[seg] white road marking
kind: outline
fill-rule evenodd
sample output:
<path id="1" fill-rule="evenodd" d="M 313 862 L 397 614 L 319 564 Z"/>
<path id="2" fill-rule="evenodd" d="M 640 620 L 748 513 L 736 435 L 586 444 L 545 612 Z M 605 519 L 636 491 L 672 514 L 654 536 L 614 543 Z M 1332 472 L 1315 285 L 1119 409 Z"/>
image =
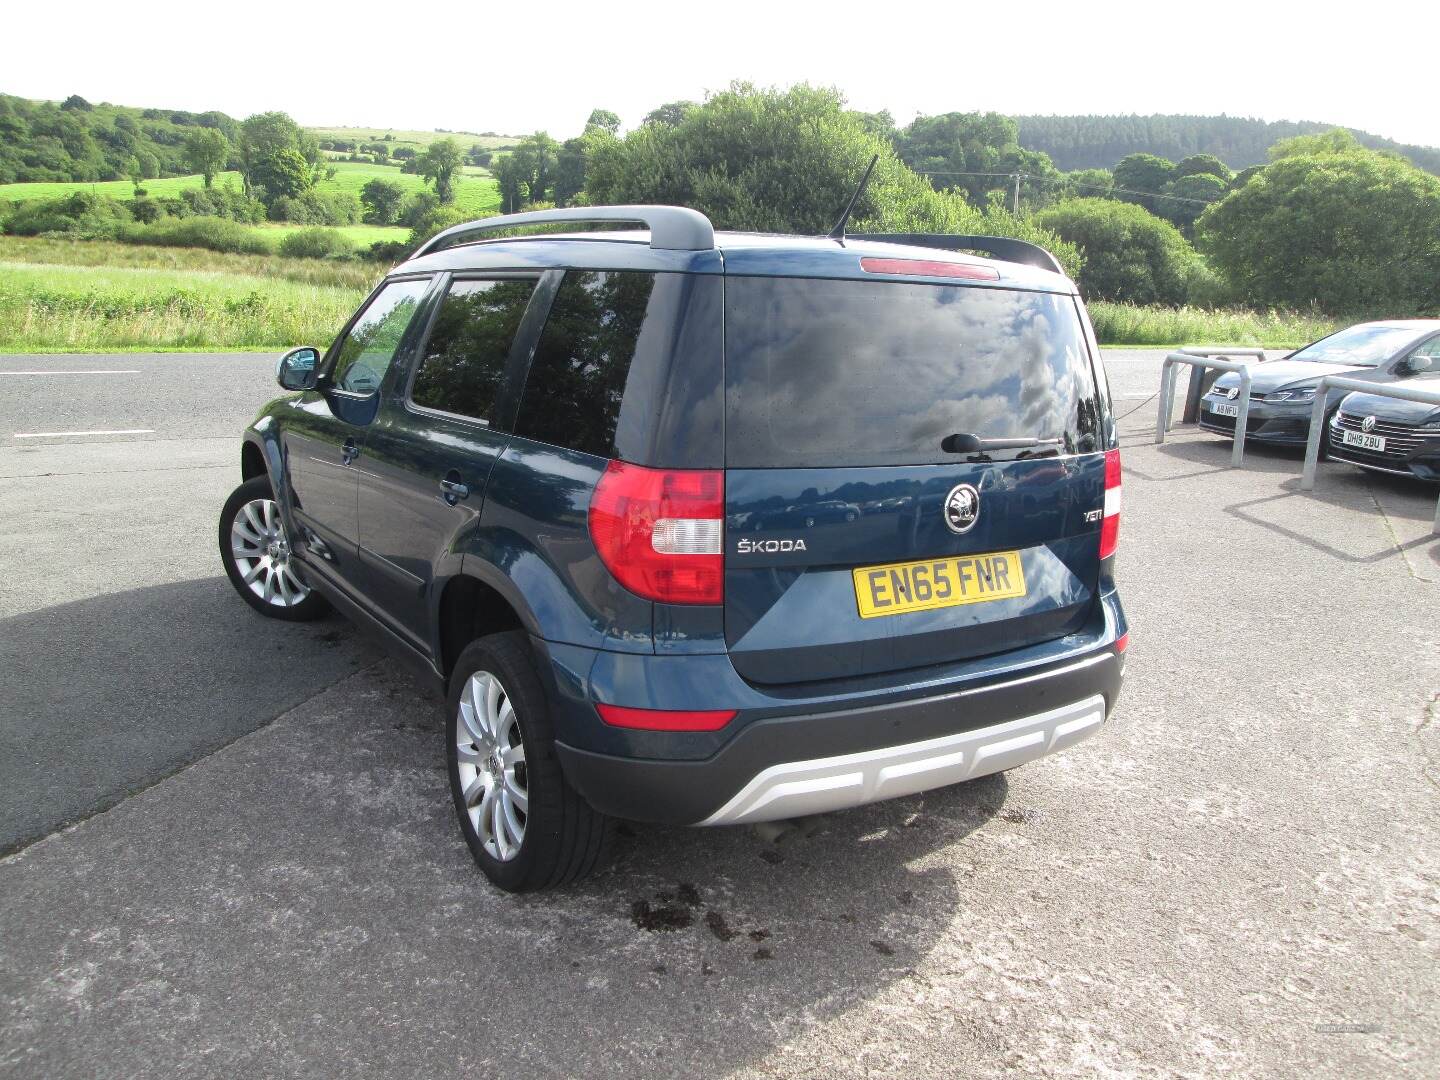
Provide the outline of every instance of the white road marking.
<path id="1" fill-rule="evenodd" d="M 103 369 L 99 370 L 40 370 L 0 371 L 0 376 L 14 375 L 27 376 L 68 375 L 134 374 L 142 373 L 139 369 Z"/>
<path id="2" fill-rule="evenodd" d="M 122 429 L 118 430 L 99 430 L 39 433 L 17 433 L 13 437 L 17 439 L 48 437 L 87 436 L 116 435 L 128 435 L 154 433 L 154 429 Z"/>

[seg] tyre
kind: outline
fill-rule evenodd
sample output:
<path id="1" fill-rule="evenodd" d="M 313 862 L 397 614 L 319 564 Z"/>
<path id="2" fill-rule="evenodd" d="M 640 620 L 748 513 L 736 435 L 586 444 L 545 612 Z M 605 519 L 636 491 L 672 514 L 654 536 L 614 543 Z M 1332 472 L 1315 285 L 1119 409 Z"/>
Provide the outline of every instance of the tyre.
<path id="1" fill-rule="evenodd" d="M 310 621 L 325 615 L 330 609 L 328 602 L 311 588 L 291 555 L 290 544 L 267 476 L 258 476 L 240 485 L 224 504 L 219 523 L 219 547 L 226 574 L 241 597 L 255 610 L 268 617 L 290 621 Z"/>
<path id="2" fill-rule="evenodd" d="M 610 821 L 591 807 L 565 780 L 555 749 L 549 710 L 526 633 L 510 630 L 475 640 L 461 653 L 450 679 L 446 726 L 447 762 L 452 794 L 460 828 L 476 862 L 492 883 L 509 892 L 531 891 L 566 884 L 587 875 L 601 863 L 610 835 Z"/>

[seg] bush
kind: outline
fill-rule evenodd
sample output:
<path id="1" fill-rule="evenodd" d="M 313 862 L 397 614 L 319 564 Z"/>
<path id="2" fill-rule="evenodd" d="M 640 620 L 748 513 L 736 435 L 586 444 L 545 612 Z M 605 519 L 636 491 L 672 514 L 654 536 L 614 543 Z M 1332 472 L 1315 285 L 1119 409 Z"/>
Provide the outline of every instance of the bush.
<path id="1" fill-rule="evenodd" d="M 379 241 L 369 246 L 365 251 L 363 257 L 368 260 L 377 262 L 396 263 L 404 261 L 414 249 L 407 239 L 403 241 Z"/>
<path id="2" fill-rule="evenodd" d="M 1198 257 L 1178 230 L 1139 205 L 1103 199 L 1083 198 L 1065 201 L 1036 215 L 1036 222 L 1078 246 L 1085 261 L 1076 281 L 1087 300 L 1106 300 L 1145 304 L 1179 305 L 1186 301 L 1188 281 Z"/>
<path id="3" fill-rule="evenodd" d="M 395 224 L 413 229 L 440 208 L 440 202 L 434 194 L 423 190 L 414 194 L 405 199 Z"/>
<path id="4" fill-rule="evenodd" d="M 436 207 L 417 219 L 413 225 L 407 246 L 412 251 L 438 233 L 454 225 L 470 220 L 472 215 L 453 207 Z"/>
<path id="5" fill-rule="evenodd" d="M 131 215 L 135 221 L 148 224 L 153 222 L 166 215 L 166 210 L 161 201 L 147 198 L 137 198 L 131 201 L 129 208 Z"/>
<path id="6" fill-rule="evenodd" d="M 361 190 L 361 202 L 364 209 L 363 219 L 366 223 L 378 225 L 389 225 L 394 223 L 402 208 L 406 194 L 403 186 L 396 181 L 383 178 L 376 178 L 367 182 Z"/>
<path id="7" fill-rule="evenodd" d="M 1204 212 L 1195 227 L 1200 247 L 1246 303 L 1304 308 L 1313 304 L 1332 314 L 1383 310 L 1394 316 L 1421 314 L 1440 306 L 1440 179 L 1388 154 L 1345 148 L 1344 139 L 1332 138 L 1339 152 L 1325 152 L 1326 140 L 1320 140 L 1317 153 L 1288 154 L 1290 148 L 1317 149 L 1315 141 L 1292 140 L 1280 157 Z"/>
<path id="8" fill-rule="evenodd" d="M 283 196 L 276 199 L 270 204 L 268 214 L 269 220 L 308 225 L 329 225 L 333 226 L 358 224 L 361 219 L 361 209 L 359 201 L 352 193 L 341 191 L 320 192 L 312 190 L 296 196 Z"/>
<path id="9" fill-rule="evenodd" d="M 14 235 L 29 236 L 51 233 L 63 233 L 82 238 L 112 238 L 133 219 L 126 204 L 111 198 L 86 192 L 77 192 L 70 195 L 52 199 L 30 200 L 16 203 L 4 218 L 4 232 Z"/>
<path id="10" fill-rule="evenodd" d="M 149 225 L 137 224 L 120 229 L 117 239 L 127 243 L 179 247 L 192 247 L 227 253 L 258 254 L 273 254 L 273 249 L 267 239 L 249 228 L 228 219 L 212 217 L 192 217 L 182 219 L 166 218 Z"/>
<path id="11" fill-rule="evenodd" d="M 331 228 L 312 227 L 287 235 L 280 243 L 280 253 L 288 257 L 305 258 L 328 258 L 347 257 L 355 253 L 355 246 L 347 237 Z"/>
<path id="12" fill-rule="evenodd" d="M 257 224 L 266 219 L 264 205 L 240 191 L 213 187 L 208 189 L 202 188 L 191 188 L 181 191 L 179 197 L 184 212 L 172 214 L 177 217 L 196 216 L 221 217 L 244 223 Z"/>

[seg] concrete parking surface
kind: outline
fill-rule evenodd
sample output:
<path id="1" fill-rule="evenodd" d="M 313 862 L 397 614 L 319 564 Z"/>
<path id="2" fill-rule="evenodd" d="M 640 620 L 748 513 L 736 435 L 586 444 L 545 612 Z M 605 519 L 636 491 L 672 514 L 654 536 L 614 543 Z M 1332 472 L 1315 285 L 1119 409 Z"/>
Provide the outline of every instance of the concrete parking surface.
<path id="1" fill-rule="evenodd" d="M 820 818 L 773 840 L 750 830 L 626 829 L 611 868 L 564 892 L 515 899 L 489 888 L 450 819 L 437 702 L 339 619 L 298 627 L 266 623 L 229 592 L 215 553 L 215 513 L 238 477 L 238 431 L 273 387 L 268 356 L 0 357 L 0 845 L 14 852 L 0 864 L 0 1074 L 17 1076 L 230 1075 L 722 1076 L 1211 1075 L 1435 1076 L 1440 1066 L 1434 1003 L 1440 965 L 1440 541 L 1430 536 L 1434 490 L 1327 464 L 1314 495 L 1298 492 L 1299 454 L 1252 449 L 1245 470 L 1228 469 L 1228 443 L 1181 428 L 1161 447 L 1151 443 L 1161 353 L 1113 353 L 1106 359 L 1126 439 L 1120 577 L 1133 632 L 1125 696 L 1104 731 L 1072 752 L 968 785 Z M 16 434 L 137 429 L 143 434 L 15 439 Z M 8 375 L 44 369 L 137 371 L 126 375 Z"/>

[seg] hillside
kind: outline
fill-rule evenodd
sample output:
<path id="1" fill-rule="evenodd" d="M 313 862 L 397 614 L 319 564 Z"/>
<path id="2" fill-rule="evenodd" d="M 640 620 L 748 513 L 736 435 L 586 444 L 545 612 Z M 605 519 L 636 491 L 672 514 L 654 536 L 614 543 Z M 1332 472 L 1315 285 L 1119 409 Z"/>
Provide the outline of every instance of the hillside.
<path id="1" fill-rule="evenodd" d="M 306 131 L 322 142 L 343 142 L 356 144 L 386 142 L 394 149 L 409 147 L 421 152 L 435 141 L 442 138 L 452 138 L 464 148 L 475 146 L 488 150 L 505 149 L 512 147 L 519 141 L 519 137 L 487 133 L 477 133 L 465 131 L 427 131 L 384 128 L 343 127 L 305 127 Z"/>
<path id="2" fill-rule="evenodd" d="M 1046 152 L 1060 169 L 1109 168 L 1130 153 L 1150 153 L 1176 161 L 1197 153 L 1211 153 L 1236 170 L 1267 161 L 1266 149 L 1280 139 L 1326 131 L 1338 125 L 1315 122 L 1270 122 L 1235 116 L 1143 115 L 1016 116 L 1020 145 L 1026 149 Z M 1408 145 L 1351 128 L 1358 140 L 1367 147 L 1397 151 L 1427 171 L 1440 174 L 1440 149 Z"/>
<path id="3" fill-rule="evenodd" d="M 216 111 L 197 113 L 177 110 L 93 104 L 76 95 L 59 103 L 0 94 L 0 185 L 16 183 L 86 183 L 118 181 L 128 176 L 134 163 L 146 179 L 181 177 L 193 172 L 184 155 L 184 141 L 196 128 L 217 128 L 234 146 L 239 136 L 239 119 Z M 438 138 L 452 137 L 466 150 L 475 145 L 486 151 L 511 147 L 518 141 L 517 137 L 465 132 L 413 131 L 375 128 L 305 128 L 327 150 L 353 151 L 362 143 L 383 144 L 391 156 L 403 147 L 418 153 Z"/>

